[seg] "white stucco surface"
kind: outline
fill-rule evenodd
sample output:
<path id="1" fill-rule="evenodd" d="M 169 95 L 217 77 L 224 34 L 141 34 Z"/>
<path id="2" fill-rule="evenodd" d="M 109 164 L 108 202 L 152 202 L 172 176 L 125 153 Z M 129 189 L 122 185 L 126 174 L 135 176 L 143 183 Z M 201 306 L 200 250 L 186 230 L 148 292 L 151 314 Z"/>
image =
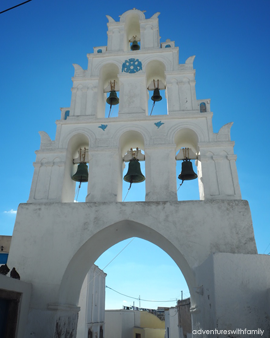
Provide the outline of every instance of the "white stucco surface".
<path id="1" fill-rule="evenodd" d="M 196 312 L 200 307 L 205 308 L 196 290 L 203 282 L 204 274 L 213 273 L 211 264 L 200 272 L 200 268 L 209 256 L 217 252 L 251 254 L 257 254 L 248 202 L 240 200 L 211 200 L 209 201 L 159 202 L 110 203 L 63 203 L 23 204 L 19 206 L 11 247 L 8 264 L 20 266 L 20 273 L 23 281 L 30 281 L 33 285 L 33 293 L 31 301 L 31 311 L 33 318 L 42 314 L 44 327 L 52 314 L 51 309 L 60 309 L 63 316 L 63 311 L 75 313 L 81 287 L 84 279 L 91 266 L 99 256 L 111 246 L 122 240 L 132 237 L 139 237 L 147 240 L 159 246 L 173 258 L 183 273 L 190 289 L 192 305 Z M 197 326 L 202 325 L 201 313 L 198 318 Z M 22 245 L 25 241 L 28 245 Z"/>
<path id="2" fill-rule="evenodd" d="M 25 336 L 20 338 L 61 338 L 65 335 L 76 338 L 79 294 L 85 276 L 98 257 L 111 246 L 129 237 L 139 237 L 156 244 L 172 257 L 183 273 L 190 291 L 193 328 L 238 327 L 244 325 L 262 326 L 267 333 L 269 326 L 269 257 L 258 255 L 256 247 L 248 202 L 241 199 L 233 142 L 230 137 L 231 122 L 221 127 L 218 133 L 213 132 L 210 99 L 196 99 L 194 56 L 189 57 L 184 64 L 179 64 L 179 49 L 173 41 L 160 42 L 158 12 L 148 19 L 143 12 L 134 9 L 121 14 L 119 22 L 108 16 L 108 46 L 95 47 L 93 53 L 87 55 L 88 65 L 86 70 L 75 64 L 70 107 L 62 108 L 54 141 L 45 131 L 40 131 L 41 141 L 40 149 L 36 151 L 35 169 L 28 203 L 19 205 L 8 262 L 10 266 L 18 267 L 23 281 L 31 283 L 33 287 Z M 145 202 L 122 203 L 123 157 L 130 148 L 143 150 L 145 157 Z M 200 201 L 177 202 L 176 165 L 176 153 L 183 148 L 191 149 L 196 160 Z M 81 148 L 88 148 L 87 161 L 89 168 L 86 203 L 74 203 L 75 183 L 71 178 L 78 167 L 73 162 Z M 158 78 L 166 92 L 167 108 L 163 115 L 150 116 L 148 110 L 149 89 Z M 114 81 L 119 99 L 118 117 L 105 118 L 106 95 L 110 81 Z M 130 41 L 136 35 L 142 49 L 136 51 L 130 50 Z"/>

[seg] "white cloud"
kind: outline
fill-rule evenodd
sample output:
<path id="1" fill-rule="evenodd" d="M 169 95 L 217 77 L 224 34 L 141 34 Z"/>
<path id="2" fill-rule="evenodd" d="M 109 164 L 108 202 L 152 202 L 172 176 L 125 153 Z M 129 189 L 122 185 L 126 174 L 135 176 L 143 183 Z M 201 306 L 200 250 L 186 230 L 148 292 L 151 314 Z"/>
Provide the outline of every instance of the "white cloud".
<path id="1" fill-rule="evenodd" d="M 12 209 L 8 211 L 4 211 L 4 213 L 9 214 L 16 214 L 17 212 L 17 210 L 14 210 Z"/>

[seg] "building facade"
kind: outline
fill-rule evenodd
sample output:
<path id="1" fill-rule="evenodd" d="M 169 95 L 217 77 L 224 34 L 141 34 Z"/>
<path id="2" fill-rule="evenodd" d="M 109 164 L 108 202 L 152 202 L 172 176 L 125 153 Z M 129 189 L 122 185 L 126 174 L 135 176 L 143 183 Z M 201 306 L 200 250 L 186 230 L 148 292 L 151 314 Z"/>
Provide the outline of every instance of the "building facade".
<path id="1" fill-rule="evenodd" d="M 77 338 L 87 338 L 91 337 L 96 338 L 104 338 L 105 322 L 105 281 L 106 275 L 97 265 L 93 265 L 90 270 L 87 274 L 82 286 L 79 299 L 79 305 L 80 309 L 79 314 L 77 330 Z"/>
<path id="2" fill-rule="evenodd" d="M 153 314 L 146 311 L 132 310 L 105 310 L 105 322 L 106 338 L 116 338 L 114 337 L 123 338 L 164 338 L 165 330 L 165 321 L 160 320 L 157 316 Z"/>
<path id="3" fill-rule="evenodd" d="M 251 216 L 248 202 L 241 199 L 233 142 L 230 137 L 231 122 L 225 125 L 217 133 L 213 133 L 210 99 L 196 99 L 194 56 L 189 57 L 184 64 L 179 64 L 179 49 L 171 40 L 159 41 L 159 12 L 146 19 L 144 12 L 133 9 L 121 14 L 119 22 L 108 16 L 108 45 L 94 48 L 94 53 L 88 54 L 88 67 L 84 70 L 78 65 L 74 65 L 75 70 L 70 107 L 62 108 L 60 119 L 56 121 L 57 127 L 55 140 L 51 140 L 46 132 L 41 132 L 41 145 L 36 154 L 35 168 L 28 203 L 19 205 L 8 261 L 9 266 L 19 266 L 22 280 L 33 285 L 27 323 L 23 337 L 61 338 L 68 335 L 72 338 L 76 337 L 79 295 L 85 276 L 98 257 L 111 246 L 127 238 L 139 237 L 157 245 L 172 257 L 184 275 L 190 291 L 192 330 L 248 328 L 262 328 L 268 336 L 270 268 L 270 257 L 257 254 Z M 145 161 L 145 202 L 122 203 L 123 167 L 132 159 Z M 200 201 L 177 201 L 176 161 L 196 160 Z M 74 203 L 75 182 L 71 179 L 81 163 L 88 170 L 86 203 Z M 148 108 L 148 100 L 153 90 L 165 90 L 167 110 L 165 115 L 152 115 Z M 117 103 L 116 94 L 119 99 L 118 116 L 106 117 L 105 112 L 106 103 Z M 32 244 L 28 249 L 24 244 L 27 240 Z M 218 337 L 226 337 L 221 332 Z"/>

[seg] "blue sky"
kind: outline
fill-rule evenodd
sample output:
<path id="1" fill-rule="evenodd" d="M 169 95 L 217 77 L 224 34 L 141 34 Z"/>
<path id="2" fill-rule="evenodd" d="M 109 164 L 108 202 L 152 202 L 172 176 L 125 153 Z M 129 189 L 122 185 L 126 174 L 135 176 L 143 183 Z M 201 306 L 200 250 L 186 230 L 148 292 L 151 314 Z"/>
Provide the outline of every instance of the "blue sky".
<path id="1" fill-rule="evenodd" d="M 93 47 L 107 45 L 107 14 L 117 20 L 122 13 L 135 7 L 146 12 L 146 19 L 160 11 L 159 19 L 161 42 L 169 38 L 179 47 L 179 62 L 183 64 L 189 56 L 196 55 L 194 66 L 196 70 L 196 87 L 197 99 L 211 99 L 211 109 L 213 113 L 213 127 L 215 133 L 225 124 L 232 121 L 231 137 L 235 142 L 235 152 L 238 156 L 237 165 L 242 198 L 249 201 L 254 225 L 254 231 L 259 253 L 269 254 L 270 250 L 269 181 L 268 174 L 270 162 L 267 152 L 269 144 L 269 110 L 270 46 L 269 42 L 270 22 L 269 18 L 270 2 L 266 0 L 213 0 L 165 1 L 145 2 L 107 1 L 33 0 L 27 4 L 0 15 L 1 43 L 1 85 L 0 96 L 2 167 L 1 172 L 0 235 L 12 235 L 18 204 L 27 202 L 33 174 L 34 151 L 39 149 L 40 141 L 38 131 L 45 130 L 54 140 L 56 128 L 55 121 L 60 118 L 60 107 L 70 106 L 73 69 L 72 63 L 80 64 L 85 70 L 87 66 L 86 54 L 93 52 Z M 167 255 L 150 243 L 135 238 L 127 247 L 105 270 L 107 274 L 107 285 L 125 294 L 146 299 L 167 300 L 179 298 L 181 290 L 188 296 L 187 289 L 175 264 Z M 179 191 L 179 199 L 198 199 L 197 180 L 183 185 Z M 129 306 L 134 301 L 107 290 L 107 308 L 120 308 L 126 301 Z M 97 264 L 102 268 L 127 244 L 128 240 L 118 244 L 102 255 Z M 144 199 L 144 184 L 130 191 L 126 201 Z M 20 3 L 14 0 L 1 0 L 0 11 Z M 150 307 L 166 304 L 146 303 L 141 306 Z M 82 189 L 80 196 L 82 201 L 85 193 Z M 128 188 L 124 186 L 123 196 Z M 136 270 L 136 277 L 131 273 Z"/>

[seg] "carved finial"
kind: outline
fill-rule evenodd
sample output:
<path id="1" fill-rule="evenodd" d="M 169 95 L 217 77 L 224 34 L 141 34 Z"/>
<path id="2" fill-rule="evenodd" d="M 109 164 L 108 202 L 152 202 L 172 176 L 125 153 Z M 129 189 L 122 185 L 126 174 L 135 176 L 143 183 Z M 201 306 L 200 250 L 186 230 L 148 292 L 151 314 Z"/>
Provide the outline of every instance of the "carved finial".
<path id="1" fill-rule="evenodd" d="M 158 18 L 159 14 L 160 16 L 160 12 L 158 12 L 154 14 L 151 18 L 151 19 L 155 19 Z"/>
<path id="2" fill-rule="evenodd" d="M 190 57 L 185 61 L 185 64 L 193 64 L 194 58 L 195 60 L 195 55 Z"/>
<path id="3" fill-rule="evenodd" d="M 109 22 L 115 22 L 115 21 L 111 16 L 107 15 L 106 16 Z"/>

